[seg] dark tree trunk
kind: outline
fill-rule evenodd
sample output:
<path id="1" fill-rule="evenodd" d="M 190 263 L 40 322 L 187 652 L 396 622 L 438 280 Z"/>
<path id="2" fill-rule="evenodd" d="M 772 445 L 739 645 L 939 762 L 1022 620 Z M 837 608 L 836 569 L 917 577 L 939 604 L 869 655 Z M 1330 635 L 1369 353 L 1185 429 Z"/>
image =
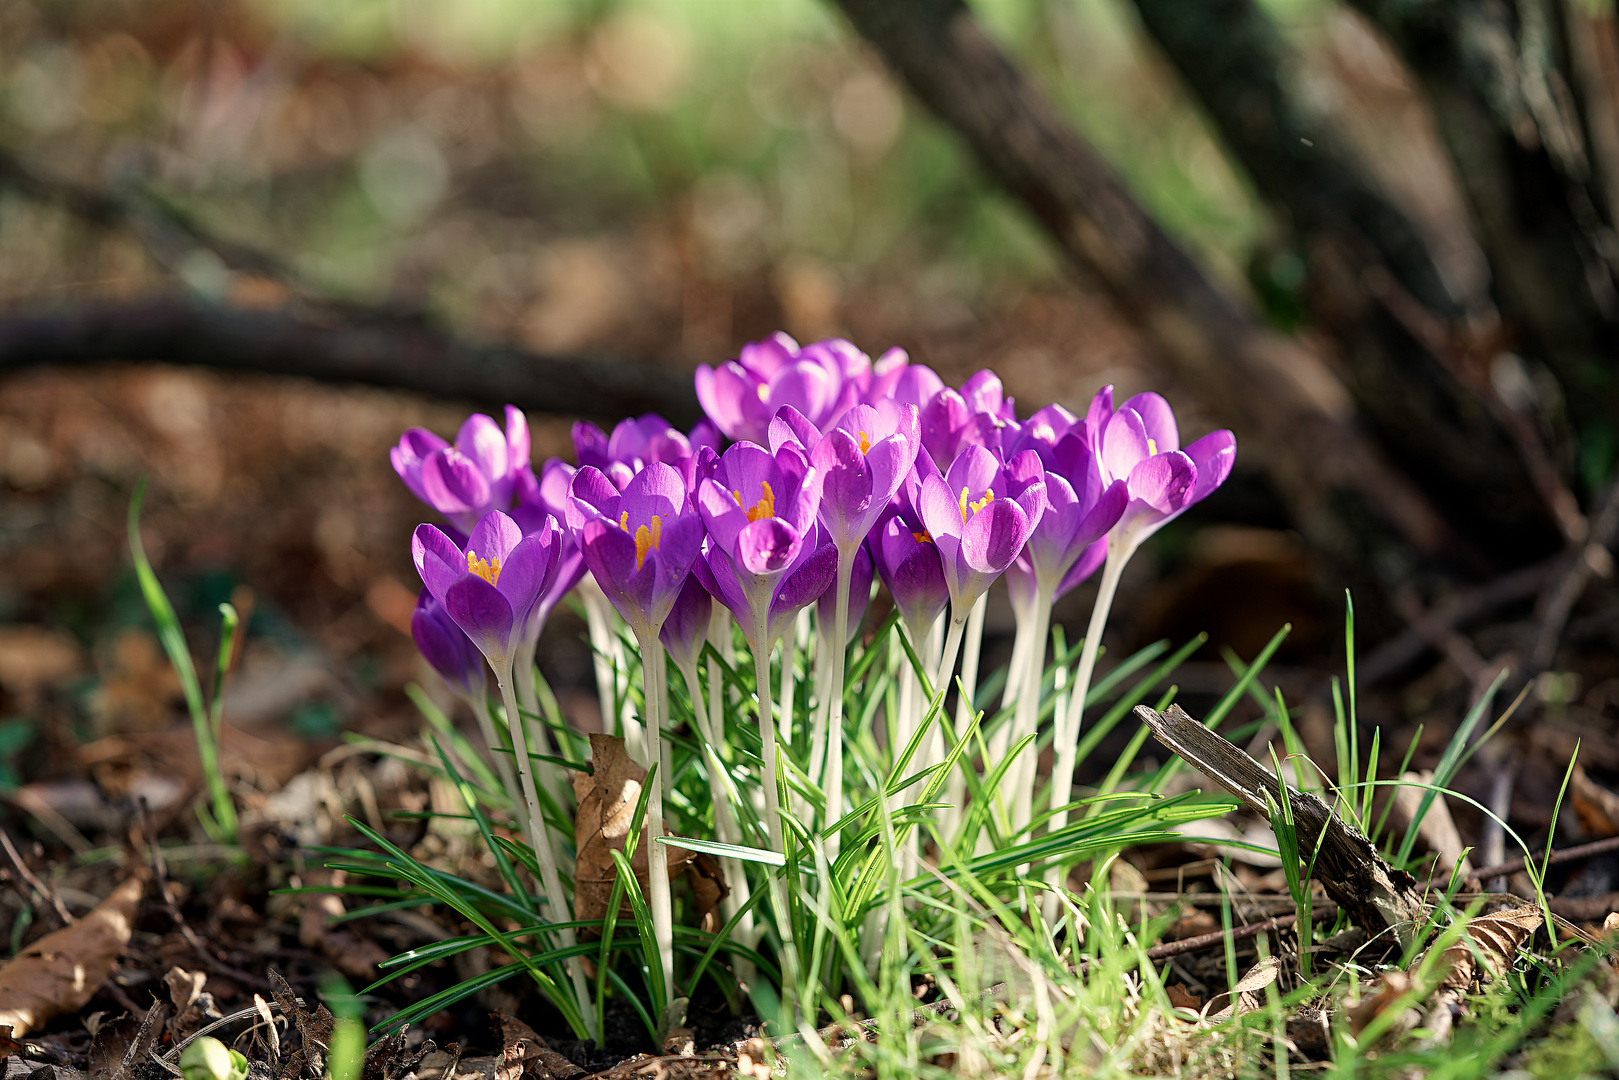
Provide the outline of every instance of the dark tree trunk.
<path id="1" fill-rule="evenodd" d="M 848 17 L 930 108 L 966 141 L 988 173 L 1032 210 L 1071 260 L 1098 279 L 1168 361 L 1252 446 L 1312 543 L 1347 567 L 1365 555 L 1364 545 L 1386 542 L 1373 521 L 1390 526 L 1413 548 L 1431 555 L 1464 547 L 1418 491 L 1388 464 L 1354 420 L 1352 402 L 1320 360 L 1297 343 L 1268 331 L 1224 295 L 1139 206 L 1107 165 L 991 40 L 961 0 L 838 0 Z"/>
<path id="2" fill-rule="evenodd" d="M 1555 0 L 1354 0 L 1390 38 L 1428 93 L 1442 137 L 1454 161 L 1494 276 L 1493 289 L 1504 318 L 1520 337 L 1519 350 L 1546 363 L 1563 386 L 1569 417 L 1584 436 L 1600 428 L 1612 438 L 1619 413 L 1619 300 L 1612 207 L 1607 206 L 1568 45 L 1566 13 Z"/>
<path id="3" fill-rule="evenodd" d="M 1328 118 L 1309 109 L 1294 82 L 1299 62 L 1254 0 L 1134 0 L 1144 26 L 1202 103 L 1234 158 L 1244 167 L 1268 203 L 1283 214 L 1310 266 L 1312 280 L 1305 294 L 1310 316 L 1339 342 L 1339 369 L 1368 428 L 1406 474 L 1415 479 L 1448 520 L 1504 564 L 1518 564 L 1550 553 L 1559 540 L 1552 514 L 1511 436 L 1483 398 L 1455 377 L 1455 358 L 1435 353 L 1451 350 L 1465 305 L 1449 291 L 1422 236 L 1408 218 L 1380 192 Z"/>

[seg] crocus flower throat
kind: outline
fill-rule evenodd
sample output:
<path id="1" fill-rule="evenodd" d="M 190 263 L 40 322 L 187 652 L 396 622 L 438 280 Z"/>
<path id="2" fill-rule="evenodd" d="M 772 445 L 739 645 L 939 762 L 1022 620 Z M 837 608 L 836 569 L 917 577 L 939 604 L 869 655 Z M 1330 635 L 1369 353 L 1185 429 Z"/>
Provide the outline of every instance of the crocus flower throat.
<path id="1" fill-rule="evenodd" d="M 963 525 L 967 523 L 972 515 L 975 514 L 994 501 L 994 493 L 992 489 L 986 489 L 981 499 L 969 501 L 970 488 L 962 487 L 959 503 Z M 923 538 L 918 536 L 919 541 Z"/>
<path id="2" fill-rule="evenodd" d="M 467 552 L 467 571 L 492 585 L 498 585 L 501 569 L 501 560 L 497 557 L 491 560 L 479 559 L 470 547 Z"/>
<path id="3" fill-rule="evenodd" d="M 658 550 L 660 546 L 662 527 L 661 515 L 651 515 L 650 525 L 638 525 L 634 533 L 637 572 L 643 567 L 646 555 L 649 550 Z M 625 533 L 630 533 L 628 510 L 623 510 L 620 516 L 619 524 Z"/>
<path id="4" fill-rule="evenodd" d="M 776 516 L 774 494 L 769 481 L 761 480 L 762 495 L 758 502 L 749 508 L 744 502 L 740 490 L 733 490 L 732 493 L 739 507 L 743 508 L 747 518 L 750 523 L 756 522 L 764 518 Z"/>

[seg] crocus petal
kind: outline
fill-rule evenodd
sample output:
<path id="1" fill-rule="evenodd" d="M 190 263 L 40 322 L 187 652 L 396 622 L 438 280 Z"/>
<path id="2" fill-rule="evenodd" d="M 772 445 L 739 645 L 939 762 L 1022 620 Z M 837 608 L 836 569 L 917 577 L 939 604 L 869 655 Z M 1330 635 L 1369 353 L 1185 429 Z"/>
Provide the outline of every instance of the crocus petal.
<path id="1" fill-rule="evenodd" d="M 463 550 L 434 525 L 420 524 L 412 535 L 412 556 L 419 575 L 430 592 L 442 605 L 451 584 L 466 574 L 466 558 Z"/>
<path id="2" fill-rule="evenodd" d="M 565 506 L 565 519 L 570 529 L 576 532 L 583 528 L 586 521 L 597 514 L 604 515 L 616 523 L 621 497 L 619 490 L 601 471 L 593 467 L 587 466 L 578 470 L 573 476 L 568 489 L 570 498 Z"/>
<path id="3" fill-rule="evenodd" d="M 1152 453 L 1165 453 L 1180 449 L 1178 429 L 1173 410 L 1162 396 L 1153 392 L 1145 392 L 1131 397 L 1120 406 L 1120 410 L 1129 409 L 1140 415 L 1147 438 L 1152 441 Z"/>
<path id="4" fill-rule="evenodd" d="M 1020 505 L 1010 500 L 996 500 L 973 515 L 962 530 L 961 555 L 972 569 L 981 573 L 998 574 L 1004 571 L 1021 551 L 1029 535 L 1029 517 Z"/>
<path id="5" fill-rule="evenodd" d="M 896 400 L 914 405 L 920 412 L 944 387 L 943 380 L 929 366 L 918 364 L 910 364 L 900 376 L 895 385 L 893 395 Z"/>
<path id="6" fill-rule="evenodd" d="M 1152 455 L 1142 417 L 1133 410 L 1119 409 L 1108 421 L 1102 434 L 1099 458 L 1106 478 L 1110 480 L 1128 477 L 1136 464 Z"/>
<path id="7" fill-rule="evenodd" d="M 680 474 L 672 465 L 654 461 L 638 472 L 625 488 L 619 506 L 620 513 L 629 510 L 629 521 L 632 528 L 649 521 L 652 516 L 671 517 L 681 512 L 687 501 L 687 492 Z"/>
<path id="8" fill-rule="evenodd" d="M 469 556 L 491 564 L 498 559 L 504 563 L 510 553 L 523 539 L 523 532 L 513 519 L 501 511 L 492 511 L 481 518 L 471 532 L 466 549 Z"/>
<path id="9" fill-rule="evenodd" d="M 1178 512 L 1187 502 L 1196 481 L 1196 466 L 1184 452 L 1177 451 L 1150 457 L 1138 463 L 1130 472 L 1128 482 L 1131 500 L 1140 502 L 1163 514 Z"/>
<path id="10" fill-rule="evenodd" d="M 483 687 L 485 662 L 478 650 L 428 591 L 424 590 L 419 596 L 411 621 L 412 636 L 424 658 L 459 694 L 470 695 Z"/>
<path id="11" fill-rule="evenodd" d="M 446 448 L 432 454 L 423 461 L 420 476 L 426 502 L 448 517 L 480 512 L 489 504 L 491 493 L 488 478 L 475 462 L 456 448 Z"/>
<path id="12" fill-rule="evenodd" d="M 1106 561 L 1108 554 L 1106 539 L 1099 539 L 1088 546 L 1060 582 L 1055 593 L 1055 597 L 1060 597 L 1089 578 Z"/>
<path id="13" fill-rule="evenodd" d="M 523 536 L 503 559 L 497 587 L 510 603 L 514 616 L 520 623 L 526 623 L 534 608 L 549 589 L 555 578 L 560 541 L 558 529 L 554 521 L 548 521 L 542 529 Z"/>
<path id="14" fill-rule="evenodd" d="M 947 481 L 936 474 L 931 474 L 922 480 L 917 509 L 925 529 L 936 541 L 942 536 L 959 536 L 963 525 L 957 496 L 952 493 Z"/>
<path id="15" fill-rule="evenodd" d="M 706 639 L 712 610 L 712 598 L 697 575 L 688 573 L 660 633 L 660 640 L 675 660 L 677 667 L 688 667 L 694 663 Z"/>
<path id="16" fill-rule="evenodd" d="M 1201 500 L 1226 481 L 1234 465 L 1236 446 L 1234 435 L 1228 430 L 1223 429 L 1208 433 L 1187 446 L 1184 451 L 1196 466 L 1196 484 L 1187 505 Z"/>
<path id="17" fill-rule="evenodd" d="M 771 421 L 768 430 L 769 448 L 772 454 L 776 453 L 783 444 L 794 443 L 806 452 L 817 443 L 821 436 L 819 429 L 801 412 L 790 403 L 780 407 Z"/>
<path id="18" fill-rule="evenodd" d="M 801 533 L 779 518 L 767 517 L 747 524 L 738 534 L 735 547 L 735 557 L 740 567 L 755 575 L 768 575 L 784 569 L 800 551 L 803 538 Z"/>
<path id="19" fill-rule="evenodd" d="M 518 628 L 509 602 L 496 587 L 475 576 L 464 575 L 448 589 L 444 602 L 445 609 L 492 664 L 498 668 L 510 662 L 514 631 Z"/>
<path id="20" fill-rule="evenodd" d="M 599 469 L 604 467 L 612 460 L 608 450 L 608 436 L 596 425 L 586 421 L 576 421 L 572 427 L 571 436 L 576 458 L 580 466 L 591 466 Z"/>
<path id="21" fill-rule="evenodd" d="M 897 384 L 909 367 L 908 355 L 903 348 L 893 347 L 886 351 L 872 364 L 870 382 L 862 391 L 865 402 L 870 403 L 891 398 Z"/>
<path id="22" fill-rule="evenodd" d="M 483 414 L 473 414 L 464 422 L 457 435 L 455 442 L 456 449 L 473 461 L 479 470 L 490 480 L 503 479 L 509 472 L 510 453 L 505 433 L 493 419 Z"/>
<path id="23" fill-rule="evenodd" d="M 837 566 L 837 553 L 834 545 L 826 543 L 815 550 L 784 578 L 771 602 L 771 621 L 791 616 L 801 608 L 815 601 L 834 584 Z"/>
<path id="24" fill-rule="evenodd" d="M 1100 441 L 1106 426 L 1113 414 L 1113 387 L 1108 385 L 1101 388 L 1093 398 L 1088 408 L 1085 420 L 1085 428 L 1093 449 L 1099 451 Z"/>
<path id="25" fill-rule="evenodd" d="M 506 440 L 508 451 L 508 474 L 514 474 L 520 469 L 531 467 L 531 440 L 525 414 L 514 406 L 509 404 L 505 406 L 506 426 Z"/>

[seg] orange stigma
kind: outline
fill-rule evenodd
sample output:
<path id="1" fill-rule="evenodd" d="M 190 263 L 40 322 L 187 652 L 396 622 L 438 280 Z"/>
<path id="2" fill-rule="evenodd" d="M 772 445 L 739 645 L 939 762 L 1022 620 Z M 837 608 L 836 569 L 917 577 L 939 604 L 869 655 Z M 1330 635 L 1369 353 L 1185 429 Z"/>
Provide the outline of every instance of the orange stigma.
<path id="1" fill-rule="evenodd" d="M 867 433 L 863 431 L 859 431 L 859 445 L 862 455 L 869 454 L 871 444 Z"/>
<path id="2" fill-rule="evenodd" d="M 920 531 L 913 530 L 912 535 L 914 540 L 919 543 L 932 543 L 933 539 L 928 531 L 924 529 Z"/>
<path id="3" fill-rule="evenodd" d="M 994 500 L 993 490 L 986 489 L 982 498 L 969 502 L 969 489 L 964 486 L 959 499 L 959 506 L 964 525 L 972 515 L 977 513 Z"/>
<path id="4" fill-rule="evenodd" d="M 743 507 L 747 518 L 750 523 L 755 522 L 765 517 L 775 517 L 775 512 L 773 491 L 768 481 L 761 481 L 762 495 L 759 501 L 751 507 L 745 507 L 740 491 L 733 490 L 733 495 L 739 507 Z"/>
<path id="5" fill-rule="evenodd" d="M 501 561 L 497 558 L 491 561 L 478 559 L 470 548 L 467 552 L 467 562 L 468 572 L 484 580 L 492 585 L 498 585 L 501 568 Z"/>

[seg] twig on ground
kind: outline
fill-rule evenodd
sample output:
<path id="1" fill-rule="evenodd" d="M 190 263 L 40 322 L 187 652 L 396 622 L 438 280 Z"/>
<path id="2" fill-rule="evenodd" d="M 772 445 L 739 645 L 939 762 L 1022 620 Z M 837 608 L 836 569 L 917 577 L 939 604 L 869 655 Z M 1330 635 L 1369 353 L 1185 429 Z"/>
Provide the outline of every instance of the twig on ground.
<path id="1" fill-rule="evenodd" d="M 1413 878 L 1383 861 L 1372 842 L 1332 812 L 1315 794 L 1284 786 L 1268 770 L 1225 738 L 1209 730 L 1175 704 L 1162 713 L 1145 706 L 1137 706 L 1133 713 L 1150 728 L 1156 739 L 1234 795 L 1249 810 L 1267 818 L 1285 797 L 1289 802 L 1301 850 L 1315 852 L 1312 875 L 1356 923 L 1372 935 L 1388 927 L 1404 942 L 1427 915 Z"/>
<path id="2" fill-rule="evenodd" d="M 1500 608 L 1535 596 L 1560 565 L 1561 557 L 1509 573 L 1462 593 L 1428 611 L 1428 626 L 1449 629 L 1461 627 Z M 1414 626 L 1367 653 L 1357 664 L 1357 676 L 1361 685 L 1367 687 L 1387 680 L 1424 654 L 1432 645 L 1430 637 Z"/>
<path id="3" fill-rule="evenodd" d="M 1619 851 L 1619 835 L 1581 845 L 1554 851 L 1536 858 L 1537 863 L 1543 861 L 1548 865 L 1555 865 L 1611 852 Z M 1526 865 L 1525 859 L 1517 858 L 1476 870 L 1472 876 L 1478 879 L 1485 879 L 1508 875 L 1524 870 Z M 1442 887 L 1450 878 L 1449 870 L 1431 876 L 1419 886 L 1424 891 L 1436 887 Z"/>
<path id="4" fill-rule="evenodd" d="M 212 971 L 254 987 L 269 987 L 268 981 L 225 963 L 210 953 L 206 945 L 184 917 L 167 883 L 166 864 L 162 856 L 152 824 L 149 808 L 144 798 L 138 798 L 136 802 L 140 821 L 140 830 L 148 852 L 159 894 L 172 921 L 200 960 Z"/>
<path id="5" fill-rule="evenodd" d="M 1552 664 L 1569 615 L 1594 576 L 1612 577 L 1614 566 L 1610 548 L 1619 532 L 1619 481 L 1614 481 L 1604 493 L 1592 518 L 1589 539 L 1567 560 L 1566 568 L 1553 586 L 1543 593 L 1537 606 L 1538 626 L 1530 654 L 1528 675 L 1533 675 L 1545 670 Z"/>
<path id="6" fill-rule="evenodd" d="M 25 884 L 39 894 L 41 898 L 49 901 L 64 924 L 72 924 L 77 921 L 54 890 L 50 889 L 28 868 L 7 832 L 0 828 L 0 844 Z"/>

